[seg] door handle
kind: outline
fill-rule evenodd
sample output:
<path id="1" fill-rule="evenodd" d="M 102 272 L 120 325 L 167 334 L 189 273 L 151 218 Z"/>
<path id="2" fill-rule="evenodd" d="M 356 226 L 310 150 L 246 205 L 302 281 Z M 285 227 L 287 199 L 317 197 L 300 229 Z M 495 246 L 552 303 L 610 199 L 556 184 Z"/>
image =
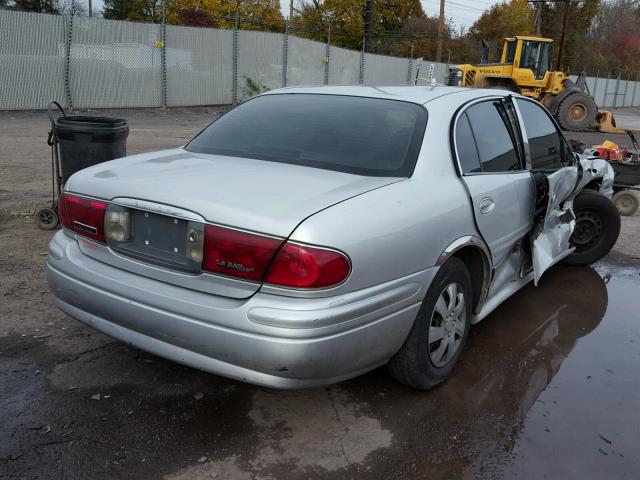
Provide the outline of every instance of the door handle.
<path id="1" fill-rule="evenodd" d="M 495 208 L 495 203 L 493 199 L 489 197 L 486 197 L 481 199 L 479 206 L 480 206 L 480 212 L 483 214 L 489 214 L 493 212 Z"/>

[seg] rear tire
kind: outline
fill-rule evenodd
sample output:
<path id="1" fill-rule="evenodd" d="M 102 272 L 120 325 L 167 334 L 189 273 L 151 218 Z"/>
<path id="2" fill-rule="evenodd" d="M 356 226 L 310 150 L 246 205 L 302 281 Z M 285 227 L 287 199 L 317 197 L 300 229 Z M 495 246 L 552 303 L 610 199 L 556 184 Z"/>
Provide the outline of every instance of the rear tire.
<path id="1" fill-rule="evenodd" d="M 620 215 L 629 216 L 636 214 L 640 207 L 640 193 L 632 190 L 623 190 L 615 193 L 612 200 Z"/>
<path id="2" fill-rule="evenodd" d="M 572 93 L 560 102 L 557 112 L 556 117 L 560 125 L 564 130 L 575 131 L 584 131 L 594 126 L 596 121 L 597 111 L 597 106 L 592 98 L 582 93 Z"/>
<path id="3" fill-rule="evenodd" d="M 387 367 L 391 375 L 401 383 L 414 388 L 424 390 L 430 389 L 447 379 L 453 370 L 467 339 L 473 306 L 471 281 L 469 272 L 463 262 L 452 256 L 440 269 L 433 280 L 425 297 L 409 334 L 402 347 L 389 362 Z"/>
<path id="4" fill-rule="evenodd" d="M 574 199 L 573 208 L 576 218 L 576 225 L 569 244 L 577 249 L 563 260 L 563 264 L 580 266 L 589 265 L 601 259 L 611 250 L 618 238 L 621 224 L 620 215 L 613 203 L 608 198 L 596 191 L 588 189 L 583 191 Z"/>

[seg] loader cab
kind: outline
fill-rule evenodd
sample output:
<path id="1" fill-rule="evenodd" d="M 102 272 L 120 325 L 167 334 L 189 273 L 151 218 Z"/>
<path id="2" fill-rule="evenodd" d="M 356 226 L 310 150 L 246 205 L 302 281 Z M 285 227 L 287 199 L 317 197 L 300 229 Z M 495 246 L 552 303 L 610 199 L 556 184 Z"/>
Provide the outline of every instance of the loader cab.
<path id="1" fill-rule="evenodd" d="M 514 37 L 512 38 L 505 38 L 503 46 L 502 63 L 507 64 L 512 64 L 517 68 L 530 70 L 536 80 L 543 80 L 547 72 L 551 70 L 551 56 L 552 40 L 538 37 Z"/>

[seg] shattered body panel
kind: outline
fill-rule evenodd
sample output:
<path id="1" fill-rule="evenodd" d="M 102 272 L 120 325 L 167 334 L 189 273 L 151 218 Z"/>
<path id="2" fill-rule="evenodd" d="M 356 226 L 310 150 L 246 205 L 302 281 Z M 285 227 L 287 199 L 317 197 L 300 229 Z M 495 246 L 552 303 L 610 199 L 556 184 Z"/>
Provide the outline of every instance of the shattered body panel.
<path id="1" fill-rule="evenodd" d="M 578 155 L 581 166 L 583 171 L 583 175 L 576 189 L 578 193 L 588 184 L 595 179 L 602 179 L 598 191 L 611 200 L 613 193 L 613 188 L 615 172 L 612 166 L 604 159 L 597 157 L 582 155 Z"/>
<path id="2" fill-rule="evenodd" d="M 579 165 L 562 168 L 547 176 L 548 188 L 548 205 L 544 218 L 537 221 L 534 226 L 532 238 L 532 259 L 534 274 L 534 282 L 536 286 L 544 272 L 574 251 L 569 242 L 575 226 L 575 216 L 573 210 L 573 200 L 587 185 L 598 179 L 599 192 L 611 199 L 613 191 L 614 170 L 604 159 L 579 156 Z"/>

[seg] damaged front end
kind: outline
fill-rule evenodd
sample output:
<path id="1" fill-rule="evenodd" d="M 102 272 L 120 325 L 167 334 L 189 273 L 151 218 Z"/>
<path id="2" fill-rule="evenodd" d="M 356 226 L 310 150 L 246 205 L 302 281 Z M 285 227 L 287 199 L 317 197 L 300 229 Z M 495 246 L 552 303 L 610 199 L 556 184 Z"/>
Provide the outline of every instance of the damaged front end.
<path id="1" fill-rule="evenodd" d="M 594 189 L 611 200 L 613 192 L 614 171 L 607 161 L 599 158 L 577 155 L 577 164 L 561 168 L 545 176 L 544 185 L 539 189 L 540 203 L 546 202 L 546 208 L 536 212 L 536 217 L 531 237 L 531 243 L 532 261 L 535 285 L 537 285 L 543 273 L 551 267 L 573 253 L 575 249 L 571 244 L 571 237 L 576 226 L 576 216 L 573 209 L 573 199 L 586 188 Z"/>

